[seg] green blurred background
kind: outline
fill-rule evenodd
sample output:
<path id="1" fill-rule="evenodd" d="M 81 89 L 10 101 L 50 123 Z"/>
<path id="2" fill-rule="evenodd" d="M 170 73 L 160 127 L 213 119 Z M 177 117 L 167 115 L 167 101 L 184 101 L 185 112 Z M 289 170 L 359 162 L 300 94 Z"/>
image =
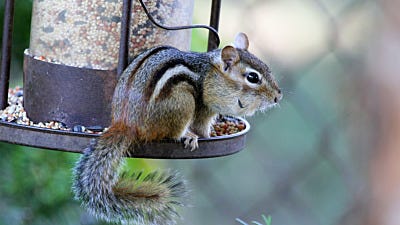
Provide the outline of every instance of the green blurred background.
<path id="1" fill-rule="evenodd" d="M 172 168 L 179 170 L 190 181 L 192 207 L 180 210 L 184 218 L 179 224 L 203 225 L 208 224 L 241 224 L 234 219 L 238 218 L 249 223 L 254 220 L 261 222 L 261 214 L 271 215 L 273 225 L 306 225 L 367 224 L 400 225 L 400 219 L 396 214 L 400 208 L 400 168 L 396 160 L 399 155 L 400 109 L 399 105 L 400 19 L 397 13 L 400 5 L 395 1 L 351 0 L 338 1 L 330 0 L 245 0 L 224 0 L 222 4 L 220 32 L 223 43 L 230 43 L 235 33 L 242 31 L 248 34 L 250 41 L 250 50 L 269 63 L 284 92 L 284 99 L 280 106 L 264 114 L 259 114 L 247 120 L 253 125 L 247 140 L 247 147 L 240 153 L 223 158 L 194 160 L 146 160 L 130 159 L 126 167 L 135 169 Z M 71 169 L 78 158 L 77 154 L 58 152 L 0 143 L 0 224 L 8 225 L 21 224 L 37 225 L 48 224 L 102 224 L 85 213 L 73 199 L 71 191 Z M 29 44 L 31 0 L 16 1 L 16 13 L 13 46 L 12 77 L 11 86 L 22 85 L 22 52 Z M 195 1 L 194 23 L 208 23 L 210 1 Z M 193 31 L 192 49 L 204 52 L 207 40 L 205 31 Z"/>

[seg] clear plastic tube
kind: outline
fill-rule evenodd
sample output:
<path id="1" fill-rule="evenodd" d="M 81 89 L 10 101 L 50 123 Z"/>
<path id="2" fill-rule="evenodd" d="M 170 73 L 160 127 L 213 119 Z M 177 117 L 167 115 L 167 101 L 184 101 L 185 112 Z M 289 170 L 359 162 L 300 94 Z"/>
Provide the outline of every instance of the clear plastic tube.
<path id="1" fill-rule="evenodd" d="M 29 54 L 48 60 L 70 66 L 97 69 L 111 70 L 117 68 L 120 34 L 120 29 L 122 9 L 122 0 L 34 0 L 31 29 L 30 48 Z M 135 0 L 133 4 L 130 41 L 130 58 L 147 49 L 159 45 L 170 45 L 183 50 L 190 50 L 191 30 L 173 31 L 167 31 L 156 27 L 149 21 L 139 2 Z M 192 20 L 193 0 L 155 0 L 151 1 L 144 1 L 150 12 L 157 21 L 167 26 L 190 25 Z"/>

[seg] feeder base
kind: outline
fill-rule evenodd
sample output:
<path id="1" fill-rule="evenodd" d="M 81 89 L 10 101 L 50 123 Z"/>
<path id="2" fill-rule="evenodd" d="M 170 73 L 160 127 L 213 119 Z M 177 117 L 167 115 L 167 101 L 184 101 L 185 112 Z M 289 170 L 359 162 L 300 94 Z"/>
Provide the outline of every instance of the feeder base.
<path id="1" fill-rule="evenodd" d="M 245 147 L 246 134 L 250 128 L 249 124 L 245 119 L 241 119 L 245 124 L 247 128 L 235 134 L 209 138 L 199 138 L 199 149 L 192 151 L 188 148 L 184 148 L 183 143 L 171 140 L 167 140 L 159 142 L 155 142 L 135 147 L 131 157 L 138 158 L 182 159 L 207 158 L 224 156 L 236 153 Z M 89 146 L 91 139 L 99 137 L 101 135 L 93 134 L 88 134 L 34 127 L 26 126 L 8 122 L 0 121 L 0 141 L 9 142 L 9 143 L 61 151 L 70 152 L 82 153 L 85 148 Z"/>
<path id="2" fill-rule="evenodd" d="M 62 122 L 69 127 L 76 125 L 108 127 L 110 121 L 111 107 L 110 105 L 117 80 L 116 70 L 99 70 L 73 67 L 44 61 L 36 59 L 32 56 L 25 53 L 24 60 L 24 107 L 30 120 L 37 122 L 44 121 L 57 121 Z"/>

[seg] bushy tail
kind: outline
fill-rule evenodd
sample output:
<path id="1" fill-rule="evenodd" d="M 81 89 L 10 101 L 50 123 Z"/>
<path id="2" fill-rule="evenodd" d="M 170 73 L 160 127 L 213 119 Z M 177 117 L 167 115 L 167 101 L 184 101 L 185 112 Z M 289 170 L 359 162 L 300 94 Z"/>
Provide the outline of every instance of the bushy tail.
<path id="1" fill-rule="evenodd" d="M 122 137 L 117 142 L 114 136 L 112 141 L 107 140 L 107 138 L 100 138 L 97 143 L 93 143 L 86 149 L 74 168 L 74 173 L 73 190 L 75 194 L 75 198 L 81 201 L 84 207 L 88 209 L 90 213 L 100 218 L 110 222 L 116 222 L 134 224 L 149 224 L 153 225 L 171 224 L 175 224 L 175 220 L 178 215 L 175 210 L 175 205 L 183 205 L 179 200 L 186 192 L 185 183 L 179 178 L 178 173 L 154 172 L 144 176 L 141 172 L 129 174 L 123 172 L 119 177 L 119 172 L 123 159 L 127 154 L 130 143 L 126 138 Z"/>

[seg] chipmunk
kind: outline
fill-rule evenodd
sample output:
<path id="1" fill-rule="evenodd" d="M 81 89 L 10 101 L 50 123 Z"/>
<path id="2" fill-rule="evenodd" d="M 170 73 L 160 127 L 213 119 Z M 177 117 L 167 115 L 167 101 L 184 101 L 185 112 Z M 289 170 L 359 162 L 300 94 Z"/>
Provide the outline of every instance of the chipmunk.
<path id="1" fill-rule="evenodd" d="M 120 77 L 114 93 L 112 104 L 112 120 L 109 129 L 93 144 L 86 149 L 75 167 L 73 189 L 75 195 L 91 213 L 104 220 L 114 222 L 126 222 L 138 224 L 174 224 L 176 215 L 175 206 L 181 204 L 180 199 L 186 192 L 185 182 L 175 173 L 165 173 L 153 172 L 146 176 L 141 173 L 128 174 L 118 172 L 124 156 L 130 155 L 128 149 L 134 149 L 136 145 L 163 139 L 171 139 L 182 140 L 183 144 L 193 150 L 198 147 L 198 137 L 209 137 L 212 123 L 218 114 L 233 115 L 251 115 L 258 110 L 264 110 L 274 106 L 281 100 L 282 94 L 267 65 L 247 51 L 249 43 L 246 34 L 240 33 L 235 38 L 234 45 L 204 53 L 184 52 L 172 47 L 166 46 L 155 47 L 146 51 L 135 58 Z"/>

